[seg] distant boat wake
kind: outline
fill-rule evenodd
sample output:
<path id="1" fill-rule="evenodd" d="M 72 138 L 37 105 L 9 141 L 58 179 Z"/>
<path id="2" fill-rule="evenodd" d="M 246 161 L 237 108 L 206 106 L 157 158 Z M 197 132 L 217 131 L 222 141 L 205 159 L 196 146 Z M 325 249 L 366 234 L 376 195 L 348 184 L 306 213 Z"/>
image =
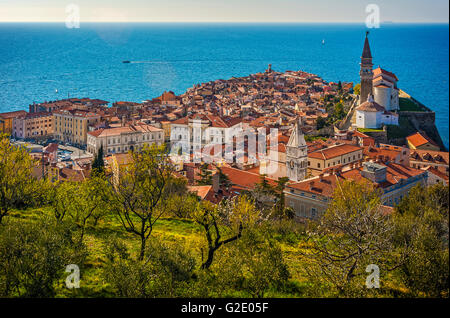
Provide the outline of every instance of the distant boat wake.
<path id="1" fill-rule="evenodd" d="M 175 63 L 219 63 L 240 62 L 255 62 L 268 63 L 269 61 L 267 60 L 262 60 L 242 59 L 232 59 L 228 60 L 177 60 L 157 61 L 159 60 L 151 61 L 124 61 L 121 63 L 130 64 L 154 64 Z M 284 63 L 289 62 L 299 62 L 299 60 L 270 60 L 271 63 L 272 62 Z"/>

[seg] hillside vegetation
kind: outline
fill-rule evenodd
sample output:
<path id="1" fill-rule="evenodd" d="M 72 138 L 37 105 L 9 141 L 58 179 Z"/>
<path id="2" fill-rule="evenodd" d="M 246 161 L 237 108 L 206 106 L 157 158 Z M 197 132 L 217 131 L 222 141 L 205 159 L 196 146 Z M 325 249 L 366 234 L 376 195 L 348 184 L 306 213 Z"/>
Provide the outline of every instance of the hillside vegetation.
<path id="1" fill-rule="evenodd" d="M 299 297 L 448 297 L 448 187 L 441 185 L 425 188 L 419 185 L 400 204 L 392 215 L 384 215 L 378 193 L 370 184 L 349 182 L 342 183 L 327 211 L 319 221 L 302 223 L 293 220 L 293 210 L 284 206 L 283 178 L 275 188 L 263 180 L 252 191 L 214 205 L 188 192 L 184 181 L 174 178 L 171 164 L 163 147 L 144 148 L 140 153 L 132 153 L 133 163 L 113 174 L 106 171 L 100 159 L 96 161 L 92 178 L 82 183 L 36 180 L 29 173 L 33 164 L 24 149 L 12 147 L 5 136 L 0 141 L 0 297 Z M 80 270 L 79 288 L 67 288 L 66 279 L 71 273 L 64 271 L 69 264 L 76 264 Z M 366 283 L 373 264 L 380 269 L 379 288 L 367 288 Z M 271 204 L 260 198 L 272 197 Z"/>

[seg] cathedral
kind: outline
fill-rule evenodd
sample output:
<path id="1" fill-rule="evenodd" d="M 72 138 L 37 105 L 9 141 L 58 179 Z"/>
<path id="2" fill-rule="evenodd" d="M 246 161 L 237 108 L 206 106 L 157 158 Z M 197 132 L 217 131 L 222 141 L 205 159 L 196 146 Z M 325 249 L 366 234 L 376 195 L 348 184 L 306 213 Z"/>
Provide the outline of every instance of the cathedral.
<path id="1" fill-rule="evenodd" d="M 361 58 L 360 71 L 361 85 L 359 105 L 356 109 L 356 124 L 357 128 L 369 128 L 378 129 L 385 125 L 398 125 L 398 114 L 396 113 L 399 109 L 399 90 L 397 86 L 398 79 L 396 75 L 379 67 L 373 71 L 372 56 L 368 36 L 369 32 L 366 32 L 366 36 L 363 51 Z"/>

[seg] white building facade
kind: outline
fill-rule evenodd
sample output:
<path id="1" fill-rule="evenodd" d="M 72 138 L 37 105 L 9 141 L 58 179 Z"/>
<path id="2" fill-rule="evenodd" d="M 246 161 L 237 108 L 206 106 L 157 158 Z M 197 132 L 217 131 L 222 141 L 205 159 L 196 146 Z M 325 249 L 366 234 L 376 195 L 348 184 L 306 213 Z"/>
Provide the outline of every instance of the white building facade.
<path id="1" fill-rule="evenodd" d="M 386 111 L 386 109 L 375 101 L 372 95 L 370 95 L 367 101 L 356 108 L 356 124 L 357 128 L 379 129 L 386 125 L 398 125 L 398 114 Z"/>
<path id="2" fill-rule="evenodd" d="M 129 151 L 137 151 L 143 148 L 144 144 L 151 145 L 156 144 L 158 147 L 164 143 L 164 130 L 149 125 L 140 123 L 135 125 L 129 125 L 121 127 L 101 129 L 89 132 L 87 138 L 87 151 L 93 154 L 97 154 L 100 148 L 103 146 L 104 155 L 107 155 L 121 153 L 126 153 Z"/>

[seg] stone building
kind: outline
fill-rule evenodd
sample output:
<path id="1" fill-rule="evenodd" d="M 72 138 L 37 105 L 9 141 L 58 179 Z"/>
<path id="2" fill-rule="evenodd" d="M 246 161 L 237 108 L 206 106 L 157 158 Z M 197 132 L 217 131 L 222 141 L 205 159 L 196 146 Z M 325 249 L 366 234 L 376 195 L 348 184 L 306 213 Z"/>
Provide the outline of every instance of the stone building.
<path id="1" fill-rule="evenodd" d="M 67 110 L 57 110 L 53 112 L 54 120 L 54 138 L 60 141 L 71 143 L 82 146 L 85 146 L 87 142 L 87 135 L 90 126 L 92 126 L 100 122 L 101 116 L 98 114 L 85 110 L 81 110 L 75 109 Z"/>
<path id="2" fill-rule="evenodd" d="M 25 116 L 28 112 L 21 110 L 20 111 L 16 111 L 3 113 L 0 113 L 0 133 L 5 133 L 10 135 L 12 134 L 13 126 L 13 120 L 21 116 Z"/>
<path id="3" fill-rule="evenodd" d="M 127 125 L 122 127 L 106 128 L 88 132 L 87 136 L 87 151 L 95 155 L 103 145 L 105 155 L 117 154 L 140 150 L 146 144 L 150 145 L 155 144 L 159 146 L 164 143 L 164 130 L 143 123 L 139 123 L 134 125 Z"/>
<path id="4" fill-rule="evenodd" d="M 316 219 L 322 215 L 326 210 L 333 197 L 333 193 L 338 185 L 346 180 L 352 180 L 358 182 L 366 181 L 371 183 L 377 188 L 381 190 L 381 199 L 383 204 L 391 207 L 400 202 L 403 197 L 407 196 L 410 189 L 419 183 L 427 184 L 428 175 L 427 171 L 416 169 L 393 163 L 386 163 L 380 161 L 376 162 L 367 162 L 345 169 L 338 169 L 332 173 L 322 174 L 317 177 L 295 183 L 288 184 L 285 189 L 286 206 L 291 207 L 295 212 L 297 217 L 302 218 Z"/>
<path id="5" fill-rule="evenodd" d="M 345 144 L 335 145 L 327 148 L 312 152 L 308 154 L 308 168 L 312 175 L 317 176 L 325 170 L 330 169 L 337 166 L 343 166 L 348 165 L 363 159 L 363 148 L 355 145 Z"/>
<path id="6" fill-rule="evenodd" d="M 19 139 L 34 138 L 34 139 L 47 137 L 53 135 L 53 117 L 52 113 L 44 112 L 38 112 L 34 113 L 29 113 L 25 115 L 14 118 L 13 123 L 12 136 Z"/>

